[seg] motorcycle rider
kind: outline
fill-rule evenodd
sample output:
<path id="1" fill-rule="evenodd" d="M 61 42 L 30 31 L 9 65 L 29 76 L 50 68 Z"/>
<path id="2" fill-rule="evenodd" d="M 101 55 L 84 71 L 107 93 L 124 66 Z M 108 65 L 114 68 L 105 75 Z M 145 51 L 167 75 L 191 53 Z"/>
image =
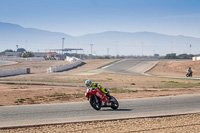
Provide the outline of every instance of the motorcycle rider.
<path id="1" fill-rule="evenodd" d="M 191 67 L 189 67 L 188 72 L 188 76 L 192 77 L 192 72 L 193 74 Z"/>
<path id="2" fill-rule="evenodd" d="M 103 88 L 100 84 L 96 83 L 92 83 L 92 81 L 91 80 L 87 80 L 86 79 L 85 84 L 88 89 L 92 89 L 92 90 L 96 88 L 97 87 L 99 87 L 101 91 L 109 97 L 109 99 L 111 99 L 111 95 L 110 97 L 109 92 L 106 88 Z"/>

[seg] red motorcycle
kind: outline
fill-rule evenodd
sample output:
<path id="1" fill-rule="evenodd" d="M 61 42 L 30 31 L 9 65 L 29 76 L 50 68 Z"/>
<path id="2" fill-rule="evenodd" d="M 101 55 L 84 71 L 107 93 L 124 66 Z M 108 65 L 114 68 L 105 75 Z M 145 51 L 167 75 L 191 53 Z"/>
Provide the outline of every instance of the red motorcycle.
<path id="1" fill-rule="evenodd" d="M 88 99 L 90 103 L 91 106 L 96 110 L 100 110 L 102 106 L 103 107 L 111 107 L 113 109 L 117 109 L 119 106 L 119 104 L 117 100 L 112 96 L 111 95 L 109 100 L 109 97 L 107 95 L 102 92 L 101 91 L 99 87 L 95 88 L 97 89 L 88 88 L 85 94 L 85 95 Z"/>

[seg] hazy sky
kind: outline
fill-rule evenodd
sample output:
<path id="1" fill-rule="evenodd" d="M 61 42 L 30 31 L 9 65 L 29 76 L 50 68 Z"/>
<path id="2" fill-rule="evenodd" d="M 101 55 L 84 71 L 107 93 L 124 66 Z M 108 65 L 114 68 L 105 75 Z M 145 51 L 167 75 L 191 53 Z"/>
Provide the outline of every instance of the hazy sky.
<path id="1" fill-rule="evenodd" d="M 0 0 L 0 22 L 6 22 L 11 23 L 18 24 L 26 28 L 34 28 L 58 32 L 62 32 L 74 36 L 78 36 L 90 33 L 97 33 L 107 31 L 115 31 L 134 32 L 145 31 L 154 32 L 171 35 L 183 35 L 187 36 L 200 37 L 200 0 Z"/>

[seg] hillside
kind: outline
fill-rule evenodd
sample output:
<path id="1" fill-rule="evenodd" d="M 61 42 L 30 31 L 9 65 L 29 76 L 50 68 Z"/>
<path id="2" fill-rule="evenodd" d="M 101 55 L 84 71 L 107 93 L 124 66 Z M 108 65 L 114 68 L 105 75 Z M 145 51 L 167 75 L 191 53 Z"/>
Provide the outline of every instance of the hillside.
<path id="1" fill-rule="evenodd" d="M 92 51 L 94 55 L 118 55 L 116 54 L 123 55 L 152 55 L 156 53 L 161 55 L 165 55 L 169 53 L 175 53 L 180 54 L 185 53 L 189 54 L 191 53 L 195 54 L 199 54 L 198 50 L 199 46 L 200 38 L 189 37 L 180 35 L 178 36 L 174 36 L 161 34 L 150 32 L 138 32 L 134 33 L 128 32 L 110 31 L 106 32 L 90 34 L 85 35 L 76 37 L 68 35 L 63 33 L 53 32 L 42 30 L 30 28 L 25 28 L 21 26 L 14 24 L 4 23 L 0 22 L 0 44 L 1 46 L 0 51 L 4 51 L 6 49 L 11 49 L 16 50 L 16 45 L 17 45 L 26 49 L 29 51 L 45 51 L 45 49 L 62 49 L 62 38 L 65 38 L 64 48 L 82 48 L 85 50 L 80 53 L 91 54 L 91 48 L 90 44 L 94 44 L 93 47 L 93 51 Z"/>
<path id="2" fill-rule="evenodd" d="M 16 45 L 17 45 L 30 51 L 35 51 L 47 49 L 51 48 L 51 49 L 55 48 L 60 49 L 62 48 L 61 42 L 62 44 L 62 38 L 74 38 L 64 33 L 53 32 L 42 30 L 31 28 L 25 28 L 15 24 L 3 23 L 0 22 L 0 42 L 1 46 L 0 51 L 2 51 L 6 49 L 9 49 L 16 50 Z"/>

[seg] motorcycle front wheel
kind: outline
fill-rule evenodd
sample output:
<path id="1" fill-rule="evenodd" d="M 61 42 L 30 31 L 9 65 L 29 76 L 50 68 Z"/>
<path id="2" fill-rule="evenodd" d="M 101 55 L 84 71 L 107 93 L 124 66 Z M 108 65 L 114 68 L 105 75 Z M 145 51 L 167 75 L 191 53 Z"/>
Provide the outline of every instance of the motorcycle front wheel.
<path id="1" fill-rule="evenodd" d="M 101 103 L 98 97 L 96 96 L 91 96 L 89 99 L 90 105 L 96 110 L 100 110 L 101 108 Z"/>
<path id="2" fill-rule="evenodd" d="M 111 99 L 113 99 L 113 101 L 111 101 L 111 108 L 113 109 L 117 109 L 119 106 L 119 104 L 115 97 L 111 96 Z"/>

